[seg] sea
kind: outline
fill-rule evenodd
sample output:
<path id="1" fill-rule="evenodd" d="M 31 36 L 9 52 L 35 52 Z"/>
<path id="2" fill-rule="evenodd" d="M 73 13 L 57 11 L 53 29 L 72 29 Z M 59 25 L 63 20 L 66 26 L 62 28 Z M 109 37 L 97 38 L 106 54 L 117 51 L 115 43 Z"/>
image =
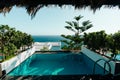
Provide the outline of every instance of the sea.
<path id="1" fill-rule="evenodd" d="M 66 44 L 60 41 L 63 40 L 65 40 L 65 38 L 64 38 L 59 35 L 32 35 L 32 39 L 33 37 L 34 42 L 61 42 L 61 46 L 60 47 L 52 47 L 51 51 L 52 50 L 61 50 L 61 47 L 62 47 Z"/>
<path id="2" fill-rule="evenodd" d="M 62 37 L 59 35 L 33 35 L 32 37 L 35 43 L 36 42 L 61 42 L 59 41 L 66 39 Z"/>

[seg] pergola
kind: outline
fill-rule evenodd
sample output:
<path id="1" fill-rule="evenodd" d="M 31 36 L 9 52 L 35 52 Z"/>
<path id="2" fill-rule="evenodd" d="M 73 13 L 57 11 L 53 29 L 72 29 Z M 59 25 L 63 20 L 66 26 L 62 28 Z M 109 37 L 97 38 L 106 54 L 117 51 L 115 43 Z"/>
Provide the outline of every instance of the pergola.
<path id="1" fill-rule="evenodd" d="M 120 0 L 0 0 L 0 13 L 4 13 L 9 12 L 12 8 L 13 6 L 22 7 L 26 9 L 28 13 L 29 14 L 33 17 L 34 17 L 37 11 L 41 8 L 45 6 L 54 5 L 61 7 L 64 5 L 70 5 L 74 6 L 75 10 L 77 7 L 78 9 L 87 7 L 89 6 L 91 10 L 95 11 L 96 9 L 100 8 L 104 5 L 107 7 L 111 8 L 112 7 L 118 6 L 120 9 Z"/>

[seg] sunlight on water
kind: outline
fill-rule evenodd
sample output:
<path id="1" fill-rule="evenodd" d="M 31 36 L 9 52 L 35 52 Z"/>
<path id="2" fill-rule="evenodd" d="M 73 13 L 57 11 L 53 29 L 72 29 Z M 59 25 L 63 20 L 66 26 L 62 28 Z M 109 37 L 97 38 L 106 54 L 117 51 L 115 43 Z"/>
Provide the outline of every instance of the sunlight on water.
<path id="1" fill-rule="evenodd" d="M 61 69 L 58 69 L 53 72 L 52 71 L 52 75 L 56 75 L 60 72 L 64 70 L 64 68 L 59 68 Z"/>
<path id="2" fill-rule="evenodd" d="M 119 53 L 116 57 L 117 60 L 120 60 L 120 55 Z"/>
<path id="3" fill-rule="evenodd" d="M 52 53 L 54 54 L 47 53 L 42 54 L 38 53 L 34 54 L 29 58 L 13 70 L 9 73 L 7 74 L 10 76 L 15 76 L 24 75 L 22 76 L 29 75 L 72 75 L 87 74 L 92 74 L 93 68 L 94 67 L 90 67 L 94 64 L 93 61 L 89 60 L 89 58 L 86 58 L 88 57 L 82 54 L 78 54 L 68 53 L 60 52 L 62 53 Z M 95 68 L 99 70 L 99 73 L 103 73 L 103 71 L 99 69 L 101 69 L 101 67 L 97 68 Z M 92 64 L 91 65 L 91 66 L 88 65 Z"/>

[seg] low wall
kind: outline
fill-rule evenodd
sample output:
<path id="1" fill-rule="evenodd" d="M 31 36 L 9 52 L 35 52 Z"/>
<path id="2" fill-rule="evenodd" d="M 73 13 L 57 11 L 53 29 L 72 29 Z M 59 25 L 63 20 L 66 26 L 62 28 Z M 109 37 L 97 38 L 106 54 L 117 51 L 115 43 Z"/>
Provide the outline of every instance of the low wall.
<path id="1" fill-rule="evenodd" d="M 101 56 L 101 55 L 94 52 L 84 47 L 83 46 L 81 52 L 87 56 L 95 62 L 100 59 L 103 59 L 107 61 L 110 60 L 108 58 Z M 109 63 L 111 67 L 111 73 L 114 74 L 115 74 L 115 68 L 116 62 L 112 61 L 109 62 Z M 102 60 L 97 63 L 98 64 L 102 67 L 104 68 L 104 63 L 106 62 Z M 109 67 L 106 63 L 106 70 L 109 71 Z M 90 65 L 93 66 L 95 65 Z"/>
<path id="2" fill-rule="evenodd" d="M 7 73 L 8 73 L 13 69 L 16 67 L 25 60 L 27 60 L 25 59 L 32 55 L 35 51 L 35 47 L 32 48 L 27 50 L 23 52 L 9 60 L 7 61 L 3 61 L 5 62 L 0 63 L 1 67 L 0 65 L 1 69 L 1 71 L 5 70 L 6 72 Z"/>
<path id="3" fill-rule="evenodd" d="M 44 49 L 45 46 L 49 51 L 52 47 L 57 46 L 61 46 L 61 42 L 35 42 L 34 44 L 36 51 L 41 51 L 39 50 Z"/>

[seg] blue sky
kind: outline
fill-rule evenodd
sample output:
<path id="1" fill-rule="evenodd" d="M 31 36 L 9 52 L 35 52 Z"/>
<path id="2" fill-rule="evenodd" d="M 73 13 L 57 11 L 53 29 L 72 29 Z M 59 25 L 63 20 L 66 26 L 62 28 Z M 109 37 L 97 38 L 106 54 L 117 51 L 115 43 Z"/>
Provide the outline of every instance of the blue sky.
<path id="1" fill-rule="evenodd" d="M 8 13 L 7 13 L 5 17 L 3 14 L 0 14 L 0 25 L 2 24 L 9 25 L 11 27 L 17 28 L 15 29 L 18 30 L 25 32 L 29 34 L 36 35 L 54 35 L 69 34 L 73 34 L 72 32 L 64 28 L 67 24 L 66 25 L 65 21 L 72 21 L 75 15 L 76 16 L 80 15 L 84 16 L 82 20 L 82 21 L 89 20 L 91 21 L 94 27 L 90 28 L 92 29 L 87 30 L 87 32 L 92 32 L 96 31 L 105 30 L 107 34 L 118 32 L 116 31 L 120 30 L 120 11 L 117 7 L 113 8 L 104 8 L 102 7 L 99 11 L 98 9 L 95 13 L 88 8 L 76 10 L 71 6 L 65 6 L 61 8 L 59 7 L 50 6 L 52 7 L 46 7 L 42 8 L 37 12 L 36 16 L 32 19 L 31 18 L 26 12 L 27 11 L 23 8 L 19 8 L 15 7 Z"/>

